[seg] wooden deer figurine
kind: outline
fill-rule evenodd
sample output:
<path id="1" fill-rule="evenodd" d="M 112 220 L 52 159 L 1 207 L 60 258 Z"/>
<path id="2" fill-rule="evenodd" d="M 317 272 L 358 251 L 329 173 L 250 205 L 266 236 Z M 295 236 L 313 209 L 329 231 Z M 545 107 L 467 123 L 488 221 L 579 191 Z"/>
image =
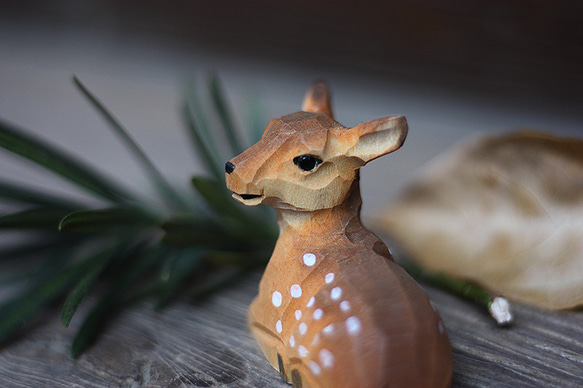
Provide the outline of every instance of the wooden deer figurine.
<path id="1" fill-rule="evenodd" d="M 392 116 L 367 122 L 348 129 L 333 120 L 329 95 L 324 83 L 318 81 L 309 88 L 303 106 L 303 111 L 272 120 L 258 143 L 226 163 L 226 180 L 235 200 L 250 206 L 266 204 L 278 210 L 280 235 L 259 287 L 259 294 L 252 303 L 248 316 L 250 328 L 267 359 L 286 381 L 297 387 L 442 387 L 450 385 L 452 373 L 452 352 L 443 322 L 424 292 L 406 272 L 394 262 L 388 249 L 377 237 L 362 226 L 360 219 L 359 169 L 369 161 L 398 149 L 404 141 L 408 128 L 404 116 Z"/>

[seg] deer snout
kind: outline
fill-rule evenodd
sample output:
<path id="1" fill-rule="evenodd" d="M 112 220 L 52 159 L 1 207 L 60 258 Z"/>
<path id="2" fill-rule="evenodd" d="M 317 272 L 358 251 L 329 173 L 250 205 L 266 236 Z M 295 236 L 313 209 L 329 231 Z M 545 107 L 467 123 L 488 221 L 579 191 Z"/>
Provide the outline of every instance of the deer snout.
<path id="1" fill-rule="evenodd" d="M 235 170 L 236 166 L 232 163 L 233 162 L 227 161 L 225 165 L 225 172 L 228 174 L 230 174 Z"/>
<path id="2" fill-rule="evenodd" d="M 254 186 L 252 182 L 252 175 L 245 167 L 244 162 L 241 168 L 237 168 L 237 164 L 230 161 L 225 163 L 226 183 L 228 189 L 233 192 L 232 197 L 237 201 L 248 206 L 255 206 L 261 203 L 262 199 L 262 190 Z"/>

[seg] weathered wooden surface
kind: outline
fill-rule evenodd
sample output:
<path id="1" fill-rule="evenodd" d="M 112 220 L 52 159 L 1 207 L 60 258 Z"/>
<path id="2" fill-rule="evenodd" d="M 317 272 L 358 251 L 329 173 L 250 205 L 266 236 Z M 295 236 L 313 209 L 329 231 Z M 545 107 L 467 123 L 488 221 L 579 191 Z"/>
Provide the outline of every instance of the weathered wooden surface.
<path id="1" fill-rule="evenodd" d="M 45 315 L 42 323 L 37 323 L 27 336 L 13 342 L 0 350 L 0 386 L 8 388 L 37 387 L 281 387 L 287 386 L 261 355 L 246 327 L 247 307 L 255 294 L 261 274 L 257 273 L 200 304 L 176 303 L 161 313 L 154 312 L 146 302 L 123 313 L 107 328 L 105 333 L 93 347 L 76 360 L 69 358 L 69 348 L 75 326 L 67 330 L 60 325 L 56 311 Z M 583 385 L 583 312 L 548 312 L 521 305 L 515 305 L 516 322 L 513 327 L 500 329 L 478 308 L 440 290 L 424 285 L 442 315 L 448 329 L 454 352 L 454 387 L 574 387 Z"/>

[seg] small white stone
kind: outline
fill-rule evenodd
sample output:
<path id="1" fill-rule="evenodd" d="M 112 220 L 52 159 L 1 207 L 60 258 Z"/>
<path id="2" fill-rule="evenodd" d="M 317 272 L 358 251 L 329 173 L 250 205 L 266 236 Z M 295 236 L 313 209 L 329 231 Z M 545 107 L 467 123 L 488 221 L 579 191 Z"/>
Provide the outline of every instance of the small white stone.
<path id="1" fill-rule="evenodd" d="M 301 345 L 298 348 L 298 352 L 301 358 L 302 357 L 306 357 L 309 353 L 308 349 L 305 346 Z"/>
<path id="2" fill-rule="evenodd" d="M 306 306 L 309 307 L 310 307 L 314 304 L 315 300 L 315 297 L 312 296 L 308 302 Z"/>
<path id="3" fill-rule="evenodd" d="M 289 343 L 291 347 L 295 347 L 295 339 L 293 335 L 289 338 Z"/>
<path id="4" fill-rule="evenodd" d="M 341 302 L 339 306 L 340 306 L 340 309 L 344 312 L 349 312 L 351 309 L 350 303 L 346 300 L 345 300 Z"/>
<path id="5" fill-rule="evenodd" d="M 315 264 L 316 260 L 316 255 L 312 253 L 305 253 L 303 256 L 303 260 L 305 265 L 309 266 L 313 266 Z"/>
<path id="6" fill-rule="evenodd" d="M 299 320 L 301 319 L 302 315 L 302 311 L 300 310 L 295 310 L 295 316 L 296 320 L 300 321 Z"/>
<path id="7" fill-rule="evenodd" d="M 282 294 L 278 291 L 274 291 L 272 295 L 272 302 L 275 307 L 280 307 L 282 303 Z"/>
<path id="8" fill-rule="evenodd" d="M 315 310 L 313 314 L 313 318 L 316 320 L 320 320 L 323 316 L 323 310 L 319 308 Z"/>
<path id="9" fill-rule="evenodd" d="M 301 297 L 302 293 L 302 289 L 300 285 L 298 284 L 293 284 L 290 288 L 290 293 L 293 298 L 297 298 Z"/>
<path id="10" fill-rule="evenodd" d="M 346 321 L 346 325 L 348 333 L 353 335 L 358 333 L 361 329 L 361 324 L 360 320 L 356 317 L 354 316 L 350 316 Z"/>
<path id="11" fill-rule="evenodd" d="M 332 324 L 330 324 L 328 325 L 322 329 L 322 332 L 327 335 L 329 335 L 333 333 L 334 331 L 334 325 Z"/>
<path id="12" fill-rule="evenodd" d="M 282 324 L 281 320 L 278 320 L 276 323 L 276 330 L 278 333 L 282 333 Z"/>
<path id="13" fill-rule="evenodd" d="M 511 324 L 513 320 L 510 304 L 506 298 L 501 296 L 497 296 L 490 302 L 489 307 L 489 311 L 491 316 L 496 320 L 497 324 L 501 326 L 505 326 Z"/>
<path id="14" fill-rule="evenodd" d="M 308 364 L 308 365 L 310 369 L 314 375 L 318 375 L 321 373 L 321 369 L 320 367 L 315 361 L 311 360 L 310 360 Z"/>
<path id="15" fill-rule="evenodd" d="M 333 354 L 328 350 L 324 348 L 320 350 L 319 355 L 320 362 L 323 368 L 329 368 L 333 366 L 334 358 Z"/>
<path id="16" fill-rule="evenodd" d="M 331 291 L 331 292 L 330 296 L 332 300 L 338 300 L 342 295 L 342 289 L 339 287 L 334 287 Z"/>
<path id="17" fill-rule="evenodd" d="M 305 333 L 306 335 L 307 329 L 307 324 L 303 322 L 299 325 L 299 330 L 300 334 L 304 335 Z"/>
<path id="18" fill-rule="evenodd" d="M 325 283 L 327 284 L 331 283 L 334 279 L 335 275 L 334 273 L 328 273 L 325 277 Z"/>

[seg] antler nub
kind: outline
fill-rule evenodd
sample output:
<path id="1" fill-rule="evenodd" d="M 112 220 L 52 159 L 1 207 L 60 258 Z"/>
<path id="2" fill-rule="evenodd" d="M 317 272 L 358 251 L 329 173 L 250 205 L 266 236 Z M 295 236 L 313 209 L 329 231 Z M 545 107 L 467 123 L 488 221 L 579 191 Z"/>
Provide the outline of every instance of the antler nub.
<path id="1" fill-rule="evenodd" d="M 302 106 L 302 110 L 308 112 L 324 114 L 329 116 L 333 119 L 333 115 L 331 107 L 331 100 L 327 85 L 324 81 L 320 80 L 313 82 L 307 92 Z"/>

